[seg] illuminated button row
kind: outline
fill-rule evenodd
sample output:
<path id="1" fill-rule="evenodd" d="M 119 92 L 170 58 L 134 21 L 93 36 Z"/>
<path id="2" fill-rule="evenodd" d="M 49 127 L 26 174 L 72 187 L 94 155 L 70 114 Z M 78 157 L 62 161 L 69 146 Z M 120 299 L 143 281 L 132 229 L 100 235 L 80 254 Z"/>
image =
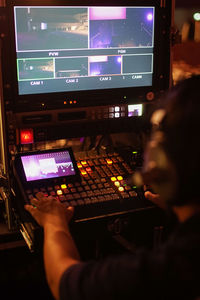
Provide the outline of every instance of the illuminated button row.
<path id="1" fill-rule="evenodd" d="M 91 114 L 92 119 L 96 119 L 96 118 L 100 119 L 105 118 L 115 118 L 124 117 L 126 116 L 125 107 L 126 106 L 117 106 L 113 107 L 105 108 L 104 109 L 96 111 L 92 111 Z"/>
<path id="2" fill-rule="evenodd" d="M 120 113 L 118 112 L 116 113 L 110 113 L 108 116 L 108 118 L 114 118 L 125 117 L 125 113 L 124 112 Z M 105 117 L 106 117 L 106 116 L 105 115 Z"/>
<path id="3" fill-rule="evenodd" d="M 91 173 L 93 172 L 91 167 L 89 166 L 88 165 L 87 161 L 82 161 L 78 163 L 77 164 L 77 165 L 80 170 L 81 175 L 85 176 L 88 175 L 89 172 L 92 177 L 92 175 Z M 96 167 L 95 166 L 97 172 L 99 172 L 101 176 L 104 176 L 103 170 L 99 169 L 98 168 L 98 167 L 100 164 L 98 160 L 96 160 L 98 159 L 94 160 Z M 107 163 L 107 165 L 112 165 L 113 163 L 114 162 L 110 159 L 106 159 L 105 163 Z M 110 173 L 111 174 L 106 174 L 109 176 L 112 174 Z"/>
<path id="4" fill-rule="evenodd" d="M 111 177 L 111 180 L 113 183 L 118 189 L 118 190 L 121 194 L 123 198 L 128 198 L 129 196 L 134 197 L 138 196 L 137 195 L 137 193 L 135 191 L 131 191 L 131 187 L 125 183 L 123 178 L 122 176 L 119 176 L 115 177 Z M 132 187 L 135 188 L 136 188 L 136 186 Z M 128 192 L 129 194 L 126 193 Z"/>
<path id="5" fill-rule="evenodd" d="M 91 174 L 92 173 L 92 169 L 89 167 L 80 171 L 82 173 L 80 174 L 84 176 L 88 175 L 89 172 Z"/>
<path id="6" fill-rule="evenodd" d="M 82 160 L 84 161 L 81 161 L 77 163 L 77 166 L 80 170 L 81 175 L 83 176 L 87 176 L 89 174 L 87 173 L 92 173 L 92 170 L 90 166 L 89 161 L 87 162 L 86 160 Z"/>
<path id="7" fill-rule="evenodd" d="M 88 164 L 87 161 L 82 161 L 77 163 L 78 168 L 82 168 L 84 166 L 85 168 Z"/>
<path id="8" fill-rule="evenodd" d="M 115 181 L 119 180 L 117 181 L 122 181 L 123 179 L 123 177 L 122 176 L 118 176 L 116 177 L 111 177 L 111 181 L 115 182 Z"/>
<path id="9" fill-rule="evenodd" d="M 122 176 L 119 176 L 115 177 L 111 177 L 111 180 L 118 189 L 119 192 L 124 192 L 124 188 L 125 187 L 121 186 L 120 180 L 122 182 L 123 181 L 123 177 Z"/>
<path id="10" fill-rule="evenodd" d="M 78 168 L 80 168 L 80 169 L 87 166 L 89 165 L 87 164 L 92 165 L 89 160 L 88 162 L 86 161 L 82 161 L 77 163 Z M 105 159 L 107 160 L 103 162 L 106 163 L 109 165 L 110 165 L 114 162 L 110 159 Z M 97 159 L 93 161 L 95 162 L 95 165 L 100 165 L 99 161 Z M 101 164 L 103 164 L 102 162 Z"/>
<path id="11" fill-rule="evenodd" d="M 56 190 L 57 195 L 62 195 L 63 193 L 63 191 L 62 190 L 67 189 L 67 185 L 65 184 L 61 184 L 61 189 L 60 188 Z"/>

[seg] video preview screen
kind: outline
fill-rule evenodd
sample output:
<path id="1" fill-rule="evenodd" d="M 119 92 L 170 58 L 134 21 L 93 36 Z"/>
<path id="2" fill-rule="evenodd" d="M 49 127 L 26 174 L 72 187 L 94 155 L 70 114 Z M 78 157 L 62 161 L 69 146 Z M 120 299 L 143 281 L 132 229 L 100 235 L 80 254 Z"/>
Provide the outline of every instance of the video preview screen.
<path id="1" fill-rule="evenodd" d="M 47 179 L 66 176 L 70 176 L 75 175 L 75 172 L 73 164 L 70 155 L 68 151 L 62 151 L 60 152 L 56 152 L 39 154 L 23 156 L 21 158 L 22 164 L 25 174 L 26 179 L 28 182 L 31 181 Z"/>
<path id="2" fill-rule="evenodd" d="M 17 62 L 17 71 L 19 95 L 90 90 L 148 86 L 152 86 L 153 65 L 154 35 L 155 7 L 102 7 L 36 6 L 14 6 L 15 35 Z"/>

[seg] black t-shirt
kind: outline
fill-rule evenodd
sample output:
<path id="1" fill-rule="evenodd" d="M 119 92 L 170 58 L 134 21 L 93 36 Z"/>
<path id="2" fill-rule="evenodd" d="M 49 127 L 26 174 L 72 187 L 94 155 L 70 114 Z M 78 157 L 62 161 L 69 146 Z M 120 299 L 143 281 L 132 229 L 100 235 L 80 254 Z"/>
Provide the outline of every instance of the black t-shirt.
<path id="1" fill-rule="evenodd" d="M 149 251 L 141 250 L 132 255 L 125 255 L 115 256 L 98 261 L 84 262 L 71 266 L 63 275 L 60 284 L 60 300 L 103 300 L 150 299 L 177 299 L 196 299 L 200 296 L 200 215 L 196 215 L 179 226 L 166 244 L 156 251 Z"/>

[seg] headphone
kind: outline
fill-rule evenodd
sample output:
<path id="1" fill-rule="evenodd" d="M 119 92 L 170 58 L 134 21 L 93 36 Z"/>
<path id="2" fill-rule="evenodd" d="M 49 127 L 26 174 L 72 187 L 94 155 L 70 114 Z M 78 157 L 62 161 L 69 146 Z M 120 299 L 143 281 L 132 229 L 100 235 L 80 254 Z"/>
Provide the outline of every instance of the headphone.
<path id="1" fill-rule="evenodd" d="M 141 172 L 136 172 L 133 176 L 133 180 L 137 187 L 138 186 L 146 185 L 150 186 L 154 193 L 159 194 L 162 199 L 167 203 L 172 202 L 176 195 L 178 183 L 178 179 L 176 170 L 175 166 L 170 159 L 165 149 L 166 137 L 165 133 L 162 129 L 162 123 L 166 115 L 166 111 L 163 109 L 159 109 L 154 112 L 151 119 L 152 126 L 152 130 L 151 135 L 144 152 L 144 161 L 143 166 Z"/>

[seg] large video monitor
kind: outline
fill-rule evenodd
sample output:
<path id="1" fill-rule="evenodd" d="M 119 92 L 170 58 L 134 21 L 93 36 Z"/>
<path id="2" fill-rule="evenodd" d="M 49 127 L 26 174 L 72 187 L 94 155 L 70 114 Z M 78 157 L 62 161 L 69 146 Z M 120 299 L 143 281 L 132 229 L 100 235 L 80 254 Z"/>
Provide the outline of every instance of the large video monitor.
<path id="1" fill-rule="evenodd" d="M 169 43 L 163 49 L 160 45 L 161 39 L 168 43 L 168 36 L 166 31 L 161 32 L 164 21 L 161 18 L 161 2 L 152 0 L 142 1 L 101 1 L 95 2 L 90 0 L 82 1 L 61 1 L 49 0 L 33 1 L 7 0 L 10 26 L 10 49 L 13 72 L 12 83 L 15 104 L 29 103 L 27 110 L 41 101 L 50 107 L 58 105 L 67 104 L 71 101 L 78 106 L 99 105 L 118 103 L 135 99 L 140 95 L 145 95 L 149 92 L 156 93 L 160 88 L 161 79 L 168 81 L 168 70 L 163 67 L 163 59 L 169 62 L 169 51 Z M 168 18 L 166 9 L 165 13 L 165 23 Z"/>

